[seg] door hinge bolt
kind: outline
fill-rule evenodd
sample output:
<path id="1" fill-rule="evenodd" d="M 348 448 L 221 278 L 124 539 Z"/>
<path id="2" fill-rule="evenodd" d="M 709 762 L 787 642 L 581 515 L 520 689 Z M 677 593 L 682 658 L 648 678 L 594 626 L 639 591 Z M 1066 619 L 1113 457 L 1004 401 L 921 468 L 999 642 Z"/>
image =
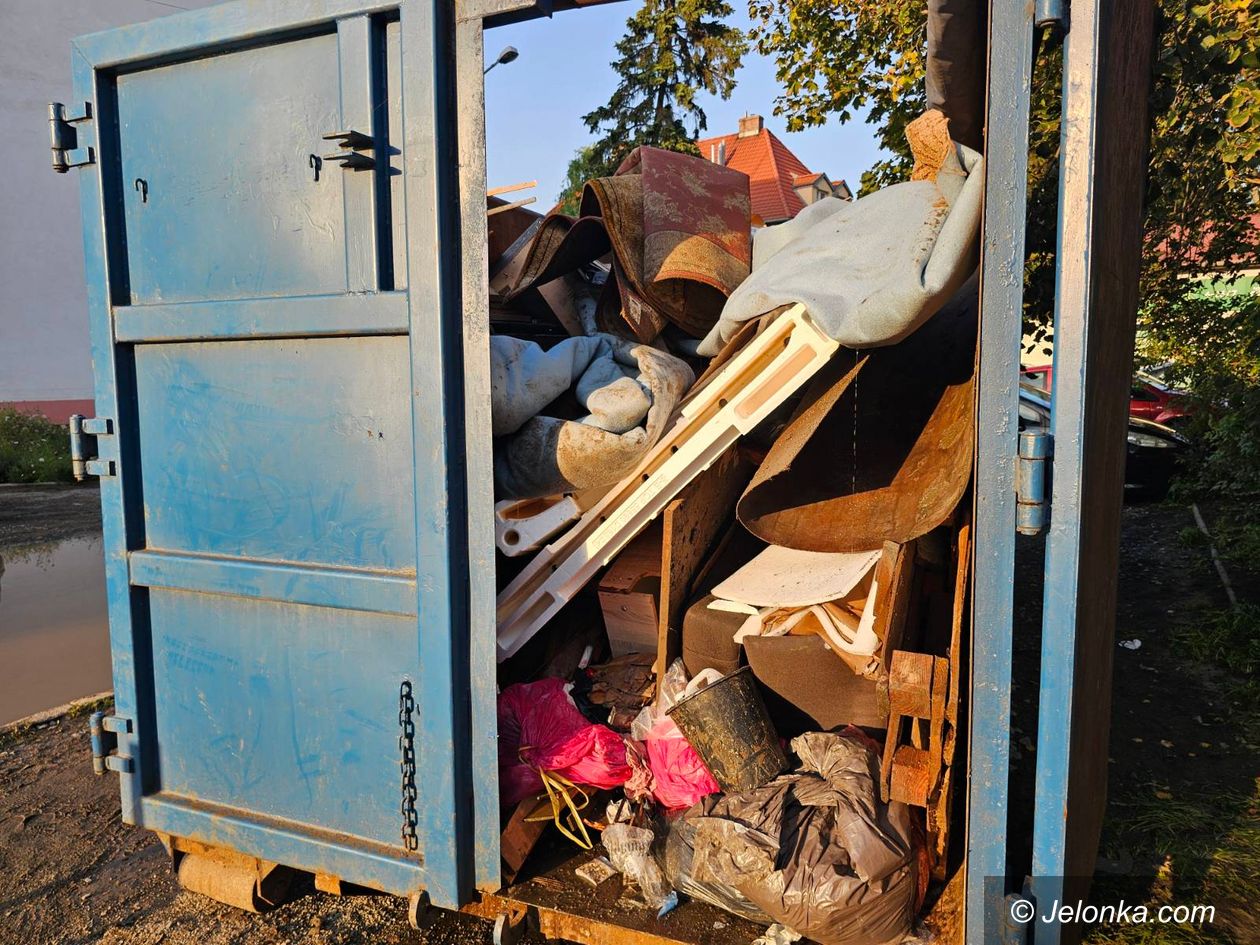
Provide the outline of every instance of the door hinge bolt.
<path id="1" fill-rule="evenodd" d="M 1035 0 L 1034 13 L 1034 20 L 1036 28 L 1054 27 L 1066 34 L 1068 23 L 1068 0 Z"/>
<path id="2" fill-rule="evenodd" d="M 72 167 L 89 165 L 95 162 L 94 149 L 90 146 L 80 146 L 77 125 L 92 121 L 92 107 L 90 102 L 85 102 L 81 110 L 71 113 L 63 103 L 53 102 L 48 104 L 52 169 L 56 172 L 64 174 Z"/>
<path id="3" fill-rule="evenodd" d="M 1046 484 L 1046 466 L 1050 451 L 1051 439 L 1045 431 L 1024 431 L 1019 434 L 1016 476 L 1017 508 L 1017 531 L 1024 535 L 1038 535 L 1044 527 L 1047 519 Z"/>

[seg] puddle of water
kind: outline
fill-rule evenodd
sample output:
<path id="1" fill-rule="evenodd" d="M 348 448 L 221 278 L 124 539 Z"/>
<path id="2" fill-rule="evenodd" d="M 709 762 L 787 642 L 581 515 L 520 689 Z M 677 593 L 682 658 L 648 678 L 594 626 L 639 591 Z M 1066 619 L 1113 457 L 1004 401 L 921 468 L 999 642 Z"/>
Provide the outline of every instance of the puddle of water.
<path id="1" fill-rule="evenodd" d="M 0 725 L 112 687 L 102 541 L 97 537 L 75 539 L 36 549 L 0 549 L 3 566 L 0 576 Z"/>

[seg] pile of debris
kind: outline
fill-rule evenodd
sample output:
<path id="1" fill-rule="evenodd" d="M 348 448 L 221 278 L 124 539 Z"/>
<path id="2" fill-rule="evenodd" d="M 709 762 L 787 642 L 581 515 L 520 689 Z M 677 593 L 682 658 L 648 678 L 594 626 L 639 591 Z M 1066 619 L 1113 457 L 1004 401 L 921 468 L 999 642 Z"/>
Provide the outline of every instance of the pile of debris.
<path id="1" fill-rule="evenodd" d="M 716 163 L 648 148 L 636 149 L 613 177 L 587 182 L 577 218 L 491 202 L 493 424 L 498 548 L 499 748 L 505 870 L 510 883 L 546 824 L 601 859 L 585 858 L 578 875 L 595 886 L 619 874 L 637 906 L 665 913 L 686 895 L 770 927 L 775 942 L 804 936 L 827 945 L 894 942 L 909 930 L 931 880 L 946 878 L 967 575 L 981 158 L 952 139 L 944 114 L 931 110 L 907 128 L 916 163 L 911 179 L 856 201 L 820 200 L 785 224 L 752 232 L 747 177 Z"/>

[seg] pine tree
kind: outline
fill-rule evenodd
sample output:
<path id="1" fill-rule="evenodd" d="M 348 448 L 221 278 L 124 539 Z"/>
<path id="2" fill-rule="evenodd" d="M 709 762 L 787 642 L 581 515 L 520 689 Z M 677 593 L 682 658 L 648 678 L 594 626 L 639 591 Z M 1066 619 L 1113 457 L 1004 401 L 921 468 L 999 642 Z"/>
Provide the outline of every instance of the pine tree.
<path id="1" fill-rule="evenodd" d="M 728 100 L 736 85 L 735 77 L 748 43 L 742 30 L 723 21 L 734 13 L 727 0 L 647 0 L 627 22 L 627 31 L 615 47 L 618 57 L 611 66 L 621 79 L 608 103 L 582 117 L 597 141 L 579 151 L 569 166 L 569 180 L 611 175 L 624 158 L 637 146 L 648 145 L 686 153 L 697 153 L 694 140 L 707 126 L 705 113 L 696 100 L 702 91 Z M 573 192 L 566 189 L 565 202 L 577 200 Z"/>

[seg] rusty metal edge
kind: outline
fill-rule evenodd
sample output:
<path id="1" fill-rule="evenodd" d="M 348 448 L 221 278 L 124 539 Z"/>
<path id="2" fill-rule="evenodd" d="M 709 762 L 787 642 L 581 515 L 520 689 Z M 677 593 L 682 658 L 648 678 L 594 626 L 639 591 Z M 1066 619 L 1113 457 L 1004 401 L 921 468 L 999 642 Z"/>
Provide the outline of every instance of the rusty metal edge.
<path id="1" fill-rule="evenodd" d="M 460 912 L 493 921 L 505 913 L 513 925 L 525 919 L 548 940 L 559 939 L 586 945 L 694 945 L 694 941 L 663 936 L 520 900 L 501 893 L 482 893 L 480 898 L 462 907 Z"/>

